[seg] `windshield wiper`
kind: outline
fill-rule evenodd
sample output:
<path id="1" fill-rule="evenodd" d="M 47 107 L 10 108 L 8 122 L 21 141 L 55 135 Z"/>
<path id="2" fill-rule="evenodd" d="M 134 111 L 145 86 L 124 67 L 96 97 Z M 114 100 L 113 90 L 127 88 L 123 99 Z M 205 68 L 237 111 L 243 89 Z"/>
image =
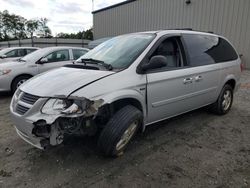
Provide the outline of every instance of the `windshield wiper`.
<path id="1" fill-rule="evenodd" d="M 95 64 L 99 65 L 99 64 L 106 68 L 108 70 L 113 70 L 113 68 L 111 64 L 108 64 L 103 61 L 90 58 L 84 58 L 80 60 L 82 61 L 82 63 L 86 64 L 84 65 L 89 64 Z"/>

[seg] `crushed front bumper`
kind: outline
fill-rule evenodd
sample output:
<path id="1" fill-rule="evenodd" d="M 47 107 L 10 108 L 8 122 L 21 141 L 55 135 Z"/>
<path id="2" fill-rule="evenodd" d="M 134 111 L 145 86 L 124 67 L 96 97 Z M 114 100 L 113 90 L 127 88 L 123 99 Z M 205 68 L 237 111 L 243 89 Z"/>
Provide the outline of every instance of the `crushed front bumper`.
<path id="1" fill-rule="evenodd" d="M 45 149 L 46 147 L 58 145 L 62 143 L 64 138 L 64 134 L 72 134 L 76 133 L 81 134 L 87 134 L 91 135 L 95 133 L 96 129 L 95 125 L 92 119 L 100 106 L 102 101 L 97 100 L 92 104 L 82 113 L 76 115 L 58 114 L 50 115 L 42 113 L 41 110 L 46 103 L 50 98 L 44 98 L 25 93 L 21 91 L 17 91 L 14 95 L 11 102 L 10 107 L 11 117 L 15 126 L 17 133 L 23 140 L 37 148 L 41 149 Z"/>
<path id="2" fill-rule="evenodd" d="M 13 111 L 12 105 L 11 104 L 10 110 L 11 118 L 15 126 L 14 126 L 18 135 L 25 141 L 35 147 L 39 149 L 45 149 L 44 140 L 44 138 L 39 138 L 32 134 L 32 131 L 34 127 L 34 122 L 25 118 L 17 113 Z"/>
<path id="3" fill-rule="evenodd" d="M 43 149 L 41 150 L 45 149 L 43 145 L 42 147 L 41 141 L 43 140 L 36 137 L 33 137 L 29 136 L 17 129 L 17 127 L 15 127 L 17 134 L 25 141 L 35 147 L 39 149 Z"/>
<path id="4" fill-rule="evenodd" d="M 39 118 L 43 118 L 43 116 L 40 112 L 41 105 L 45 103 L 47 99 L 46 98 L 42 98 L 38 99 L 33 105 L 26 104 L 20 100 L 22 93 L 23 92 L 16 92 L 13 97 L 10 106 L 10 112 L 11 118 L 14 124 L 17 134 L 25 141 L 35 147 L 41 149 L 45 149 L 48 144 L 49 144 L 47 140 L 45 138 L 39 137 L 38 137 L 32 133 L 32 132 L 34 128 L 34 122 L 36 122 Z M 17 110 L 17 106 L 18 104 L 24 106 L 25 108 L 29 108 L 25 114 L 20 114 Z"/>

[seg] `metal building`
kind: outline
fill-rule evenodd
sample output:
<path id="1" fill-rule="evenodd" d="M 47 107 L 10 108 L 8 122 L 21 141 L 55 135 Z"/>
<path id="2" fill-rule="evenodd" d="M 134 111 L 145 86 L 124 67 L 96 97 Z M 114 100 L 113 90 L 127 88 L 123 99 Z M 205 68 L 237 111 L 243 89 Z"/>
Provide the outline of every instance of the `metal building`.
<path id="1" fill-rule="evenodd" d="M 247 68 L 250 68 L 250 0 L 127 0 L 127 1 L 111 6 L 93 12 L 94 32 L 94 38 L 96 39 L 104 37 L 116 36 L 117 35 L 134 32 L 152 30 L 157 30 L 171 28 L 191 28 L 195 30 L 208 31 L 213 31 L 214 33 L 222 35 L 228 38 L 234 45 L 239 53 L 243 55 L 242 57 L 243 61 Z"/>

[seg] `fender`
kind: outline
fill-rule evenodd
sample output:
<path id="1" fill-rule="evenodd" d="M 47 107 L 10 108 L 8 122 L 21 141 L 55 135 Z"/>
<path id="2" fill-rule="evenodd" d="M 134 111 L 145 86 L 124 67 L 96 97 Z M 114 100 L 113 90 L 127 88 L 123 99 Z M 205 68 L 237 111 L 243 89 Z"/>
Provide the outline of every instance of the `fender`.
<path id="1" fill-rule="evenodd" d="M 143 113 L 144 121 L 145 122 L 145 118 L 147 115 L 146 99 L 145 100 L 146 95 L 145 92 L 141 92 L 137 90 L 133 89 L 123 89 L 125 90 L 121 90 L 106 94 L 98 96 L 98 97 L 90 99 L 91 100 L 98 100 L 102 99 L 104 101 L 103 105 L 108 104 L 110 104 L 114 102 L 122 99 L 126 99 L 128 98 L 137 100 L 140 104 L 141 104 Z M 143 131 L 145 127 L 145 123 L 143 125 Z"/>
<path id="2" fill-rule="evenodd" d="M 221 81 L 221 84 L 218 90 L 217 94 L 217 98 L 218 98 L 223 87 L 229 80 L 234 80 L 236 84 L 235 86 L 235 90 L 233 91 L 236 91 L 239 85 L 238 81 L 237 83 L 237 78 L 234 76 L 236 75 L 230 74 L 228 75 L 224 78 L 225 79 Z"/>

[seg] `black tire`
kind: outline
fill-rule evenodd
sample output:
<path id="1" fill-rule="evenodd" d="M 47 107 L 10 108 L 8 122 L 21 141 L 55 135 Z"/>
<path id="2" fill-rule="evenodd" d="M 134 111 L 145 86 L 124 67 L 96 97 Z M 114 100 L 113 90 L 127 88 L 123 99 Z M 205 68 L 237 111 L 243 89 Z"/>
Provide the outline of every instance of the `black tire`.
<path id="1" fill-rule="evenodd" d="M 215 103 L 211 105 L 210 111 L 218 115 L 223 115 L 227 114 L 230 110 L 233 103 L 233 90 L 231 86 L 227 84 L 223 87 L 223 88 L 216 102 Z M 225 92 L 229 92 L 231 96 L 230 101 L 230 105 L 229 103 L 227 108 L 226 109 L 223 105 L 223 101 L 225 100 L 224 95 L 227 93 Z"/>
<path id="2" fill-rule="evenodd" d="M 19 76 L 13 80 L 11 87 L 12 94 L 13 93 L 14 93 L 18 87 L 19 83 L 22 81 L 26 81 L 32 77 L 27 75 L 21 75 L 23 76 Z"/>
<path id="3" fill-rule="evenodd" d="M 129 105 L 128 105 L 119 110 L 117 113 L 115 113 L 113 117 L 109 120 L 107 124 L 102 131 L 98 140 L 98 147 L 103 154 L 107 156 L 118 156 L 123 153 L 128 144 L 134 136 L 142 123 L 143 116 L 141 111 L 136 108 L 136 107 Z M 117 151 L 117 145 L 119 141 L 121 141 L 122 137 L 125 133 L 132 125 L 134 126 L 133 122 L 137 122 L 137 126 L 133 130 L 133 135 L 129 137 L 129 141 L 121 148 Z"/>

